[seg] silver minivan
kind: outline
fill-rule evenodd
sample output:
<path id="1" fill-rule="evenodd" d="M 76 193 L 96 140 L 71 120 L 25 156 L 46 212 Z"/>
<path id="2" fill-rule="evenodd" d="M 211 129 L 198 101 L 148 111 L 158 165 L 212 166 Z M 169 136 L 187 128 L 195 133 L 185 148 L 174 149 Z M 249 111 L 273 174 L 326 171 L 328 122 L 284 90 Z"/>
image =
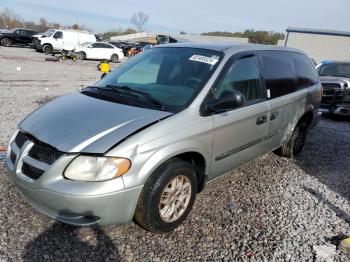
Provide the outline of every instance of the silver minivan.
<path id="1" fill-rule="evenodd" d="M 44 214 L 68 224 L 80 226 L 120 224 L 130 222 L 133 218 L 143 227 L 152 232 L 164 232 L 172 230 L 181 224 L 192 208 L 197 193 L 201 191 L 206 183 L 237 167 L 270 151 L 274 151 L 281 156 L 292 157 L 302 150 L 308 128 L 315 124 L 320 114 L 318 110 L 321 97 L 320 81 L 311 61 L 301 52 L 293 49 L 247 44 L 208 44 L 183 43 L 163 45 L 149 50 L 132 58 L 92 86 L 88 86 L 77 93 L 69 94 L 52 101 L 32 113 L 19 124 L 9 143 L 6 164 L 11 177 L 29 203 Z"/>

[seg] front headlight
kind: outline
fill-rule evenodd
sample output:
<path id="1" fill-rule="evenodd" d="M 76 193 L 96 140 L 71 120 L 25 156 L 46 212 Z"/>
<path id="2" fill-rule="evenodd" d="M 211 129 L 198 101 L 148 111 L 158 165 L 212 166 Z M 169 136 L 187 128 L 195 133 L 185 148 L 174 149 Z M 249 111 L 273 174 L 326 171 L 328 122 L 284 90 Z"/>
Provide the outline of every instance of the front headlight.
<path id="1" fill-rule="evenodd" d="M 130 168 L 131 164 L 130 160 L 124 158 L 106 157 L 84 156 L 82 155 L 77 157 L 69 164 L 64 173 L 65 177 L 72 180 L 87 181 L 104 181 L 113 179 L 121 176 L 127 172 Z"/>

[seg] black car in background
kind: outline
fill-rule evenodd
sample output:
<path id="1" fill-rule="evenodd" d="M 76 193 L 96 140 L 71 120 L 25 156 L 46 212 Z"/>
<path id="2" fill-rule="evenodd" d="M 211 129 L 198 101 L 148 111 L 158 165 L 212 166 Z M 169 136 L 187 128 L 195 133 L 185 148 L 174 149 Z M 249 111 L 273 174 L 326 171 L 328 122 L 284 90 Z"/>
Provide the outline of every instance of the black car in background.
<path id="1" fill-rule="evenodd" d="M 143 51 L 146 46 L 153 46 L 153 44 L 149 42 L 141 41 L 137 42 L 135 42 L 128 50 L 128 56 L 133 56 Z"/>
<path id="2" fill-rule="evenodd" d="M 115 42 L 117 41 L 110 41 L 112 42 L 107 42 L 110 44 L 123 50 L 124 55 L 127 56 L 128 52 L 128 51 L 132 46 L 134 44 L 130 43 L 121 41 Z"/>
<path id="3" fill-rule="evenodd" d="M 2 46 L 9 47 L 12 45 L 28 45 L 32 43 L 33 39 L 33 35 L 36 35 L 37 33 L 36 31 L 25 29 L 17 28 L 11 30 L 7 32 L 0 33 L 0 42 Z"/>

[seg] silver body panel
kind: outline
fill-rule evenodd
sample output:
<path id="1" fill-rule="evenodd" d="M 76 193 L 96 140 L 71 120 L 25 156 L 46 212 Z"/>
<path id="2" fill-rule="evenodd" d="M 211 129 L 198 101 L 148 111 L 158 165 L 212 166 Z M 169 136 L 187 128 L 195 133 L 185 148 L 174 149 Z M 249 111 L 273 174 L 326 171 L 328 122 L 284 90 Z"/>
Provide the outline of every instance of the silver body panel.
<path id="1" fill-rule="evenodd" d="M 176 114 L 128 106 L 96 99 L 80 94 L 69 95 L 58 99 L 41 108 L 28 117 L 19 125 L 19 129 L 30 134 L 39 140 L 65 153 L 52 166 L 44 166 L 46 172 L 37 180 L 29 179 L 21 173 L 21 163 L 28 154 L 29 142 L 19 149 L 14 142 L 15 134 L 10 142 L 6 164 L 11 177 L 31 204 L 42 212 L 61 221 L 75 225 L 109 225 L 129 222 L 133 216 L 142 187 L 154 170 L 167 160 L 182 153 L 195 152 L 201 154 L 205 160 L 205 175 L 207 181 L 213 180 L 227 171 L 277 148 L 287 141 L 301 116 L 308 111 L 313 111 L 317 120 L 316 106 L 320 90 L 320 84 L 286 96 L 264 101 L 259 103 L 216 115 L 203 116 L 199 113 L 201 105 L 229 58 L 236 53 L 252 50 L 277 50 L 273 47 L 254 45 L 204 45 L 198 44 L 194 47 L 223 51 L 225 56 L 210 79 L 190 105 L 182 111 Z M 129 158 L 132 163 L 131 169 L 123 176 L 113 180 L 102 182 L 87 182 L 71 181 L 64 178 L 63 173 L 69 162 L 80 153 L 95 153 L 111 156 Z M 276 110 L 280 111 L 277 119 L 268 121 L 261 125 L 256 125 L 257 116 L 269 115 Z M 15 164 L 10 161 L 11 150 L 15 150 L 18 154 Z M 175 46 L 185 48 L 194 44 L 175 44 Z M 43 163 L 31 162 L 36 166 L 43 165 Z M 142 128 L 150 124 L 147 128 Z"/>

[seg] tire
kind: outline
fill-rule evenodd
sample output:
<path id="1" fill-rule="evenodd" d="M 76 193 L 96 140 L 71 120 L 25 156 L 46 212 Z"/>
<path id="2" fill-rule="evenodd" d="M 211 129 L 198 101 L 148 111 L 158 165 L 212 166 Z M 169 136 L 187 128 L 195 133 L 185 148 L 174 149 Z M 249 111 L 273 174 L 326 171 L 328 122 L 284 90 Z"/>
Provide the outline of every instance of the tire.
<path id="1" fill-rule="evenodd" d="M 168 161 L 156 170 L 146 182 L 141 193 L 135 212 L 135 220 L 140 226 L 153 233 L 162 233 L 172 231 L 177 227 L 185 220 L 191 209 L 195 200 L 198 184 L 196 174 L 192 165 L 185 161 L 175 158 Z M 171 212 L 177 205 L 176 212 Z"/>
<path id="2" fill-rule="evenodd" d="M 82 51 L 80 51 L 78 55 L 79 55 L 79 59 L 81 60 L 85 60 L 86 58 L 86 53 Z"/>
<path id="3" fill-rule="evenodd" d="M 48 45 L 45 45 L 43 48 L 43 50 L 44 54 L 48 55 L 53 53 L 53 49 L 52 46 Z"/>
<path id="4" fill-rule="evenodd" d="M 12 45 L 12 41 L 8 38 L 3 38 L 1 41 L 1 45 L 5 47 L 10 47 Z"/>
<path id="5" fill-rule="evenodd" d="M 110 62 L 117 63 L 119 59 L 119 58 L 117 54 L 114 54 L 112 55 L 110 60 L 112 61 Z"/>
<path id="6" fill-rule="evenodd" d="M 300 154 L 304 146 L 306 138 L 307 132 L 307 124 L 304 122 L 300 122 L 295 128 L 287 144 L 284 145 L 274 151 L 277 155 L 282 156 L 280 157 L 292 158 Z"/>

